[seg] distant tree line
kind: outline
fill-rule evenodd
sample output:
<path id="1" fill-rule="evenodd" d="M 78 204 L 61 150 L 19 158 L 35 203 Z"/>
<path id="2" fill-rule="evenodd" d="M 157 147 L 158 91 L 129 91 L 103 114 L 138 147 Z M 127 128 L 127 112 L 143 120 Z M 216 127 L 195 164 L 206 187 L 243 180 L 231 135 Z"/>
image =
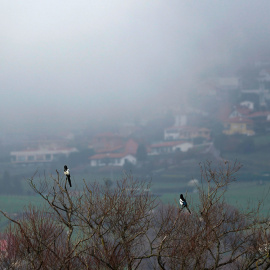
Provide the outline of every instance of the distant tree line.
<path id="1" fill-rule="evenodd" d="M 237 163 L 232 163 L 225 162 L 215 167 L 209 161 L 201 165 L 201 183 L 198 187 L 199 201 L 198 205 L 189 204 L 190 214 L 179 206 L 177 197 L 175 204 L 165 205 L 151 195 L 149 183 L 134 180 L 131 176 L 125 176 L 113 186 L 111 184 L 101 185 L 97 183 L 85 183 L 82 191 L 75 191 L 67 186 L 66 180 L 57 173 L 57 177 L 49 179 L 29 178 L 29 183 L 34 192 L 43 198 L 46 203 L 46 208 L 40 209 L 30 206 L 20 219 L 14 219 L 1 210 L 4 216 L 11 221 L 11 225 L 2 236 L 6 249 L 1 247 L 0 269 L 135 269 L 266 269 L 270 268 L 269 250 L 270 246 L 269 223 L 269 217 L 263 217 L 260 213 L 261 201 L 254 209 L 242 210 L 228 204 L 224 201 L 224 195 L 229 185 L 236 180 L 235 175 L 241 166 Z"/>

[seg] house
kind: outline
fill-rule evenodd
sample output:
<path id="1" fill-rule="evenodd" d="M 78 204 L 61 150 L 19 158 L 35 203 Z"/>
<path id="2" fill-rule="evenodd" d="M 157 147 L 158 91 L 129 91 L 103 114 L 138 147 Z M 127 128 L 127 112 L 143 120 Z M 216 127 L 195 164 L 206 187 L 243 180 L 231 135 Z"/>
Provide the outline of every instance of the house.
<path id="1" fill-rule="evenodd" d="M 210 139 L 210 130 L 206 128 L 202 128 L 187 126 L 177 126 L 179 127 L 174 127 L 166 128 L 164 131 L 164 140 L 192 140 L 192 139 L 200 137 L 205 139 L 208 140 Z"/>
<path id="2" fill-rule="evenodd" d="M 135 156 L 131 154 L 123 153 L 107 153 L 103 154 L 98 154 L 91 157 L 90 158 L 90 164 L 92 167 L 107 166 L 122 166 L 127 162 L 128 162 L 134 165 L 136 164 L 137 160 Z"/>
<path id="3" fill-rule="evenodd" d="M 256 120 L 266 121 L 270 121 L 270 111 L 258 111 L 256 112 L 255 112 L 251 114 L 249 114 L 248 118 L 249 118 L 255 121 Z"/>
<path id="4" fill-rule="evenodd" d="M 108 132 L 109 133 L 104 133 L 96 135 L 89 146 L 89 148 L 93 148 L 96 153 L 104 153 L 116 151 L 123 147 L 123 146 L 125 143 L 125 139 L 122 137 L 120 135 Z"/>
<path id="5" fill-rule="evenodd" d="M 244 118 L 248 117 L 248 115 L 253 111 L 246 106 L 240 106 L 242 105 L 238 106 L 240 105 L 236 106 L 235 106 L 233 110 L 229 115 L 229 118 L 233 118 L 240 117 Z"/>
<path id="6" fill-rule="evenodd" d="M 216 84 L 218 88 L 218 89 L 227 91 L 232 90 L 236 90 L 240 88 L 240 82 L 238 77 L 220 77 L 216 79 Z"/>
<path id="7" fill-rule="evenodd" d="M 21 151 L 13 151 L 10 153 L 11 157 L 11 163 L 36 163 L 51 162 L 58 159 L 60 157 L 65 156 L 63 157 L 68 157 L 71 153 L 79 151 L 75 148 L 54 148 L 56 147 L 51 148 L 49 147 L 45 148 L 41 147 L 41 148 L 23 150 Z"/>
<path id="8" fill-rule="evenodd" d="M 151 148 L 149 155 L 157 155 L 165 153 L 172 153 L 177 151 L 186 152 L 193 147 L 193 144 L 188 142 L 180 141 L 166 141 L 161 143 L 153 144 L 150 146 L 150 150 Z"/>
<path id="9" fill-rule="evenodd" d="M 269 132 L 270 130 L 270 111 L 258 111 L 249 115 L 249 119 L 253 120 L 253 126 L 254 130 L 256 133 L 260 133 Z"/>
<path id="10" fill-rule="evenodd" d="M 235 118 L 230 118 L 223 122 L 225 130 L 223 130 L 223 133 L 227 135 L 241 134 L 244 135 L 251 136 L 255 134 L 254 130 L 253 129 L 253 122 L 251 119 L 240 117 L 233 117 Z"/>
<path id="11" fill-rule="evenodd" d="M 90 157 L 90 164 L 92 167 L 103 166 L 122 166 L 127 162 L 128 162 L 135 165 L 137 162 L 136 155 L 138 147 L 138 143 L 131 139 L 129 139 L 129 140 L 121 145 L 116 146 L 118 147 L 111 148 L 107 148 L 107 149 L 106 153 L 104 147 L 103 151 L 99 151 L 97 154 Z"/>
<path id="12" fill-rule="evenodd" d="M 266 87 L 262 84 L 260 84 L 260 86 L 258 88 L 254 89 L 242 89 L 241 92 L 241 98 L 244 99 L 248 99 L 254 102 L 254 107 L 265 107 L 269 102 L 270 98 L 270 94 L 269 89 L 265 88 Z M 270 89 L 270 85 L 268 86 Z M 270 82 L 268 83 L 270 84 Z"/>
<path id="13" fill-rule="evenodd" d="M 241 105 L 239 106 L 246 107 L 252 111 L 254 110 L 254 102 L 248 101 L 243 101 L 239 104 Z"/>

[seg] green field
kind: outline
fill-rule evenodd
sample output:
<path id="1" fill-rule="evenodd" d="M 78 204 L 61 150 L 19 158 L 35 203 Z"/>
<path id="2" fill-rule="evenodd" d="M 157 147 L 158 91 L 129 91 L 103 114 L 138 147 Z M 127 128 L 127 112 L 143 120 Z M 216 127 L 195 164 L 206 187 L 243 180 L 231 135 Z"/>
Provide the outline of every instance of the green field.
<path id="1" fill-rule="evenodd" d="M 10 213 L 15 213 L 23 211 L 25 207 L 26 207 L 29 205 L 41 206 L 43 202 L 41 198 L 36 196 L 17 196 L 13 195 L 7 196 L 8 195 L 4 195 L 0 196 L 0 206 L 2 211 Z"/>
<path id="2" fill-rule="evenodd" d="M 270 193 L 269 195 L 270 185 L 270 176 L 265 179 L 260 181 L 251 181 L 247 182 L 241 181 L 231 183 L 225 197 L 229 204 L 245 208 L 249 204 L 247 203 L 253 204 L 264 198 L 264 213 L 270 209 Z M 189 187 L 188 182 L 191 178 L 182 177 L 174 175 L 162 175 L 151 179 L 151 189 L 152 193 L 159 196 L 164 203 L 178 203 L 179 195 L 181 193 L 187 194 L 191 204 L 198 205 L 198 194 L 196 191 L 196 187 Z M 17 213 L 22 211 L 30 204 L 37 206 L 42 206 L 42 199 L 36 195 L 37 196 L 0 196 L 0 206 L 3 211 L 10 213 Z M 83 181 L 76 181 L 74 184 L 74 189 L 82 186 Z M 96 179 L 91 181 L 97 181 L 103 184 L 104 182 L 104 178 L 100 179 Z M 114 178 L 112 182 L 117 181 Z"/>
<path id="3" fill-rule="evenodd" d="M 263 204 L 261 214 L 267 214 L 270 209 L 270 182 L 260 184 L 256 182 L 251 182 L 247 183 L 241 182 L 236 182 L 231 184 L 228 190 L 225 194 L 225 199 L 228 204 L 235 206 L 244 210 L 250 207 L 255 207 L 259 201 L 263 200 Z M 173 204 L 178 203 L 179 197 L 179 193 L 176 192 L 172 193 L 166 193 L 161 196 L 162 201 L 165 203 L 169 203 Z M 194 192 L 188 192 L 187 197 L 191 203 L 188 203 L 197 209 L 199 202 L 198 193 Z"/>
<path id="4" fill-rule="evenodd" d="M 246 209 L 248 205 L 254 205 L 259 200 L 264 199 L 264 205 L 262 209 L 262 214 L 266 214 L 270 208 L 270 195 L 267 193 L 270 188 L 270 173 L 268 153 L 264 152 L 255 152 L 248 155 L 235 154 L 228 155 L 224 158 L 231 160 L 237 159 L 243 166 L 236 176 L 237 181 L 231 184 L 226 194 L 226 199 L 229 204 Z M 133 179 L 144 180 L 151 183 L 151 192 L 162 200 L 163 203 L 170 203 L 178 205 L 179 195 L 181 193 L 186 194 L 191 207 L 197 207 L 198 203 L 198 194 L 195 187 L 188 186 L 188 182 L 192 179 L 196 179 L 200 180 L 200 176 L 199 159 L 190 159 L 182 162 L 176 168 L 170 167 L 165 170 L 161 169 L 154 171 L 150 174 L 143 174 L 139 175 L 133 174 Z M 0 196 L 0 209 L 11 214 L 23 212 L 25 208 L 30 204 L 40 207 L 42 204 L 42 199 L 36 195 L 30 195 L 32 191 L 29 187 L 27 181 L 27 176 L 22 179 L 24 192 L 25 196 Z M 113 187 L 117 180 L 126 176 L 123 172 L 92 173 L 74 173 L 72 181 L 73 185 L 72 190 L 81 190 L 84 183 L 83 179 L 87 182 L 97 182 L 103 185 L 106 180 L 110 180 Z M 6 225 L 6 218 L 0 217 L 0 230 Z M 259 138 L 256 144 L 268 143 L 268 138 Z M 44 174 L 36 175 L 38 181 L 44 181 Z M 54 181 L 48 176 L 46 177 L 49 183 Z"/>

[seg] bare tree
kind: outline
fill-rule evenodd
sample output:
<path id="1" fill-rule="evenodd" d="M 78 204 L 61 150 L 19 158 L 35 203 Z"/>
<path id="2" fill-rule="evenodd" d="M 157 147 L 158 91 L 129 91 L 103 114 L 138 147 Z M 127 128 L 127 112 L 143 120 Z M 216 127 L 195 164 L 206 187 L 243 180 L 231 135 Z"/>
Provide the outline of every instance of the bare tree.
<path id="1" fill-rule="evenodd" d="M 80 221 L 80 228 L 82 228 L 83 238 L 87 240 L 84 243 L 84 254 L 97 260 L 103 265 L 111 269 L 124 269 L 126 266 L 129 270 L 138 268 L 142 260 L 149 257 L 149 251 L 145 246 L 145 239 L 151 227 L 151 221 L 153 218 L 153 211 L 156 206 L 156 199 L 151 196 L 149 192 L 149 185 L 143 182 L 134 181 L 132 178 L 125 178 L 117 183 L 117 187 L 112 190 L 102 189 L 98 184 L 89 185 L 85 185 L 86 188 L 80 202 L 79 212 L 77 210 L 77 216 Z"/>
<path id="2" fill-rule="evenodd" d="M 117 182 L 116 186 L 108 188 L 96 182 L 92 183 L 85 183 L 81 191 L 73 192 L 68 189 L 66 180 L 60 177 L 58 171 L 55 177 L 37 179 L 36 175 L 28 180 L 32 188 L 45 202 L 43 208 L 28 207 L 19 219 L 14 219 L 2 211 L 3 215 L 11 221 L 11 225 L 2 237 L 6 246 L 0 257 L 0 269 L 48 269 L 161 269 L 165 270 L 184 269 L 270 269 L 270 241 L 268 217 L 264 217 L 260 213 L 262 201 L 255 207 L 247 210 L 237 208 L 227 204 L 225 197 L 227 189 L 236 179 L 236 173 L 242 167 L 236 162 L 232 164 L 226 161 L 217 166 L 213 166 L 211 162 L 201 163 L 201 183 L 198 187 L 199 201 L 198 205 L 189 204 L 191 213 L 181 208 L 178 203 L 173 205 L 164 205 L 156 198 L 151 195 L 149 183 L 138 181 L 127 175 Z"/>
<path id="3" fill-rule="evenodd" d="M 226 161 L 213 169 L 211 162 L 207 162 L 201 165 L 201 186 L 198 187 L 199 193 L 199 205 L 192 208 L 192 215 L 178 211 L 171 206 L 170 210 L 163 211 L 160 216 L 165 215 L 165 222 L 161 223 L 160 227 L 166 228 L 161 231 L 162 247 L 157 257 L 158 265 L 163 269 L 254 269 L 260 265 L 261 269 L 267 269 L 270 267 L 269 252 L 269 225 L 268 218 L 260 216 L 260 209 L 262 202 L 258 203 L 257 207 L 247 211 L 241 211 L 227 204 L 224 197 L 228 187 L 231 183 L 235 181 L 235 174 L 241 167 L 236 161 L 233 165 Z M 164 227 L 165 223 L 169 228 Z M 174 220 L 178 222 L 171 222 Z"/>
<path id="4" fill-rule="evenodd" d="M 143 182 L 133 180 L 130 175 L 117 182 L 116 189 L 108 189 L 96 183 L 90 184 L 85 183 L 83 192 L 70 192 L 67 188 L 66 181 L 61 178 L 57 171 L 57 176 L 37 182 L 34 177 L 29 180 L 29 184 L 36 193 L 43 198 L 46 203 L 46 208 L 39 210 L 29 207 L 20 220 L 13 219 L 3 212 L 1 213 L 10 220 L 14 225 L 10 231 L 18 243 L 25 243 L 20 248 L 20 256 L 16 259 L 31 269 L 94 269 L 126 269 L 137 269 L 143 260 L 149 257 L 149 249 L 144 245 L 153 217 L 153 211 L 156 206 L 156 201 L 149 192 L 149 185 Z"/>

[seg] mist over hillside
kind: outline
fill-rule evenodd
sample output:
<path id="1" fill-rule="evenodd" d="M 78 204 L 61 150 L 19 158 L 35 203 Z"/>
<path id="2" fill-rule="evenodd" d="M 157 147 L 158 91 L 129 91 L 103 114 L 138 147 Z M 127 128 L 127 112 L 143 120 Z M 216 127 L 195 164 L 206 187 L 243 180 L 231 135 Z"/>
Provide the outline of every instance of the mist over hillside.
<path id="1" fill-rule="evenodd" d="M 0 37 L 1 41 L 0 90 L 1 133 L 38 134 L 54 133 L 60 130 L 76 130 L 116 124 L 123 121 L 146 118 L 150 118 L 172 106 L 183 106 L 186 102 L 186 94 L 190 92 L 194 83 L 203 76 L 234 73 L 241 67 L 259 61 L 270 61 L 269 49 L 269 32 L 270 28 L 268 12 L 270 5 L 269 1 L 261 1 L 257 3 L 253 1 L 191 1 L 187 2 L 171 1 L 118 1 L 86 1 L 74 2 L 69 0 L 64 3 L 52 1 L 41 2 L 27 1 L 15 5 L 11 2 L 1 1 Z"/>
<path id="2" fill-rule="evenodd" d="M 17 4 L 0 0 L 0 94 L 0 181 L 10 180 L 9 190 L 13 193 L 15 185 L 26 193 L 25 180 L 38 170 L 54 173 L 56 168 L 61 168 L 67 163 L 80 180 L 87 175 L 98 173 L 99 177 L 116 178 L 123 169 L 154 179 L 157 184 L 155 192 L 161 194 L 166 189 L 168 196 L 182 183 L 181 189 L 189 190 L 186 183 L 193 177 L 198 177 L 198 163 L 205 159 L 217 161 L 238 158 L 245 165 L 238 179 L 245 181 L 268 181 L 268 164 L 270 120 L 270 58 L 269 19 L 270 1 L 263 0 L 258 3 L 246 0 L 236 1 L 147 1 L 81 1 L 77 3 L 67 0 L 64 4 L 49 0 L 43 3 L 29 0 Z M 163 186 L 168 180 L 171 186 Z M 125 159 L 134 162 L 125 164 Z M 99 140 L 104 143 L 100 148 Z"/>

